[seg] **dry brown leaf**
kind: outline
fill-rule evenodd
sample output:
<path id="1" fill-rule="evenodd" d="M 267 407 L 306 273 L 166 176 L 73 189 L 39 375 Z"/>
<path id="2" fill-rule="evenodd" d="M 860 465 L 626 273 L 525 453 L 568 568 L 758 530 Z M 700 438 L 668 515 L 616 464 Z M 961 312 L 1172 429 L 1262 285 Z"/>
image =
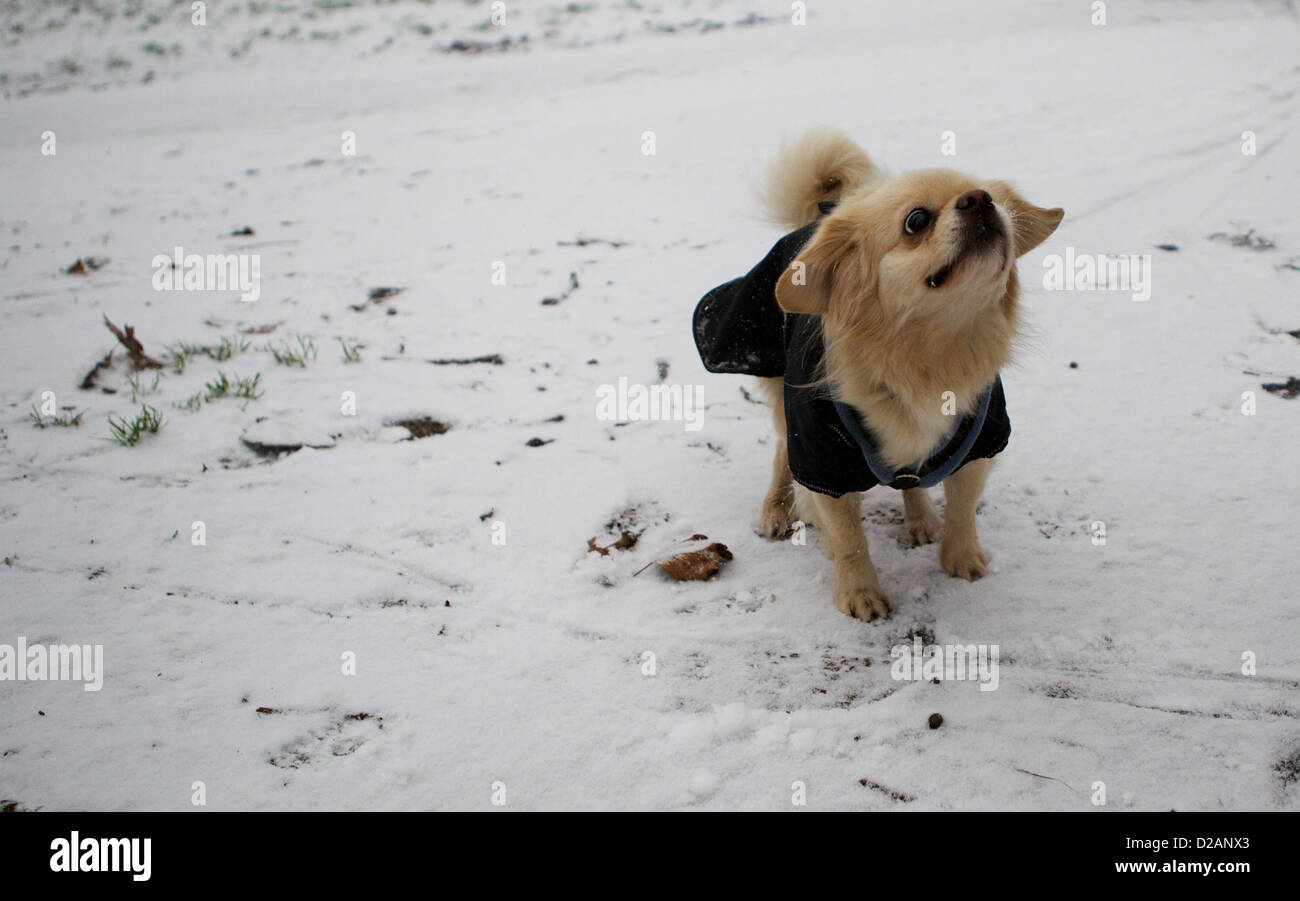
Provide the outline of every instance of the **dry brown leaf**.
<path id="1" fill-rule="evenodd" d="M 655 561 L 660 568 L 671 578 L 678 581 L 699 580 L 706 580 L 717 574 L 733 556 L 725 544 L 714 542 L 701 547 L 698 546 Z M 688 539 L 687 544 L 694 543 L 698 544 L 708 540 L 706 535 L 697 534 Z"/>
<path id="2" fill-rule="evenodd" d="M 92 271 L 98 270 L 108 263 L 107 258 L 93 257 L 87 257 L 83 258 L 79 258 L 65 270 L 65 274 L 85 276 Z"/>
<path id="3" fill-rule="evenodd" d="M 96 383 L 100 370 L 111 367 L 114 350 L 110 350 L 103 359 L 96 363 L 94 367 L 86 374 L 79 387 L 83 390 L 91 390 L 96 387 Z"/>
<path id="4" fill-rule="evenodd" d="M 391 425 L 404 428 L 409 432 L 412 439 L 417 439 L 444 434 L 451 428 L 448 424 L 435 420 L 428 416 L 415 417 L 392 421 Z"/>
<path id="5" fill-rule="evenodd" d="M 251 326 L 241 329 L 240 332 L 247 335 L 255 335 L 268 334 L 274 331 L 283 321 L 266 324 L 258 326 Z"/>
<path id="6" fill-rule="evenodd" d="M 146 369 L 159 369 L 164 368 L 164 364 L 148 356 L 138 338 L 134 337 L 134 326 L 126 325 L 121 330 L 104 315 L 104 323 L 128 352 L 134 370 Z"/>
<path id="7" fill-rule="evenodd" d="M 640 534 L 623 530 L 619 538 L 615 542 L 603 547 L 597 545 L 595 536 L 588 540 L 588 553 L 595 552 L 608 557 L 610 549 L 628 550 L 635 546 Z"/>

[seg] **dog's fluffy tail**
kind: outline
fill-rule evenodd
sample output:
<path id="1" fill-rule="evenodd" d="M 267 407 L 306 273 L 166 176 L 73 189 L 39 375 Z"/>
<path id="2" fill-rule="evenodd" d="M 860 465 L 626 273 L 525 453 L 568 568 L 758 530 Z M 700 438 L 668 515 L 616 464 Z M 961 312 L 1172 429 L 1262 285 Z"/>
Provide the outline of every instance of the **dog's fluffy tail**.
<path id="1" fill-rule="evenodd" d="M 865 152 L 843 133 L 830 129 L 820 128 L 809 131 L 796 141 L 783 147 L 768 170 L 763 200 L 768 216 L 776 222 L 790 229 L 797 229 L 819 217 L 817 203 L 838 199 L 870 180 L 877 170 Z"/>

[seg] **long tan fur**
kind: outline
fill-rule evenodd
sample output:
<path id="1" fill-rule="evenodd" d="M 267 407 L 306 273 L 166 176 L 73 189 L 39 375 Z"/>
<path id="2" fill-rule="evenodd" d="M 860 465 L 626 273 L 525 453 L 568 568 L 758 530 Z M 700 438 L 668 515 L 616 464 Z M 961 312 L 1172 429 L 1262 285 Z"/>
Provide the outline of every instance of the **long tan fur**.
<path id="1" fill-rule="evenodd" d="M 865 152 L 843 133 L 830 129 L 822 128 L 810 131 L 792 144 L 785 145 L 769 167 L 762 199 L 768 215 L 772 221 L 791 230 L 799 228 L 819 218 L 818 203 L 840 199 L 878 176 L 878 170 Z"/>
<path id="2" fill-rule="evenodd" d="M 879 439 L 882 456 L 895 467 L 921 462 L 951 427 L 954 415 L 971 411 L 982 388 L 1007 364 L 1018 332 L 1018 282 L 1014 260 L 1053 234 L 1064 211 L 1034 207 L 1004 182 L 982 182 L 953 170 L 935 169 L 886 178 L 856 144 L 839 132 L 819 128 L 783 148 L 770 169 L 764 200 L 769 216 L 790 230 L 819 219 L 818 202 L 839 201 L 776 287 L 777 302 L 788 312 L 820 316 L 826 363 L 822 380 L 837 398 L 855 407 Z M 771 483 L 763 504 L 759 531 L 774 538 L 787 532 L 796 515 L 825 529 L 823 545 L 834 567 L 834 597 L 838 610 L 863 619 L 887 615 L 892 605 L 878 583 L 861 528 L 857 493 L 834 498 L 794 488 L 788 466 L 782 378 L 764 380 L 778 438 Z M 943 482 L 948 501 L 947 520 L 942 526 L 928 494 L 921 488 L 904 490 L 904 530 L 922 544 L 941 536 L 940 563 L 950 574 L 972 580 L 985 574 L 986 559 L 976 534 L 974 510 L 992 461 L 971 461 Z M 979 209 L 1002 225 L 993 238 L 974 243 L 971 214 L 962 210 Z M 929 225 L 912 233 L 903 227 L 910 211 L 919 208 L 933 214 Z"/>

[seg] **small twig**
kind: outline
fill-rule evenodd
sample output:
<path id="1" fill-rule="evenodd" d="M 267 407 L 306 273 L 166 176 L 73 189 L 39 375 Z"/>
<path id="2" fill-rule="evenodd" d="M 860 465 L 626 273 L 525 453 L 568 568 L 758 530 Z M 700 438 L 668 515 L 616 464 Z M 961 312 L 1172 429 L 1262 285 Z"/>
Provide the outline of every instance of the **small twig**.
<path id="1" fill-rule="evenodd" d="M 915 800 L 915 796 L 889 788 L 866 778 L 858 779 L 860 785 L 884 793 L 896 801 L 907 803 Z"/>
<path id="2" fill-rule="evenodd" d="M 1035 773 L 1018 767 L 1012 767 L 1018 772 L 1038 778 L 1058 782 L 1077 794 L 1077 790 L 1073 789 L 1069 784 L 1058 778 Z"/>
<path id="3" fill-rule="evenodd" d="M 613 248 L 617 248 L 627 246 L 628 242 L 596 238 L 588 238 L 580 235 L 573 241 L 557 241 L 557 246 L 569 246 L 584 247 L 595 244 L 606 244 Z"/>
<path id="4" fill-rule="evenodd" d="M 480 364 L 503 365 L 504 361 L 500 355 L 495 353 L 469 358 L 445 358 L 429 359 L 425 361 L 435 365 L 465 365 Z"/>
<path id="5" fill-rule="evenodd" d="M 579 281 L 576 272 L 570 272 L 569 277 L 569 287 L 557 297 L 547 297 L 540 301 L 541 305 L 557 305 L 568 298 L 572 293 L 580 287 Z"/>
<path id="6" fill-rule="evenodd" d="M 112 323 L 105 314 L 104 319 L 105 325 L 117 338 L 120 343 L 127 349 L 134 369 L 138 370 L 143 368 L 160 369 L 165 368 L 163 363 L 148 356 L 139 340 L 135 336 L 133 326 L 127 325 L 122 330 Z"/>
<path id="7" fill-rule="evenodd" d="M 79 386 L 81 390 L 93 390 L 96 386 L 96 380 L 101 369 L 109 368 L 112 364 L 112 359 L 114 351 L 110 350 L 86 375 Z"/>

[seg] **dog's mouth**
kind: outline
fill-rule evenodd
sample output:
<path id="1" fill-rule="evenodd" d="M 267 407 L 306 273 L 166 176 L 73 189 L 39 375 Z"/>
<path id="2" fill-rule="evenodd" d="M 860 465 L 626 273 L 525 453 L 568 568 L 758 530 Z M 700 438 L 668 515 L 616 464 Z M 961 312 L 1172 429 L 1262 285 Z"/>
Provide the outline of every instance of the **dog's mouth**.
<path id="1" fill-rule="evenodd" d="M 961 238 L 961 245 L 956 255 L 948 262 L 925 278 L 925 282 L 928 287 L 935 289 L 942 287 L 962 263 L 973 257 L 997 252 L 1001 260 L 998 270 L 999 274 L 1005 269 L 1007 262 L 1005 249 L 1006 233 L 1000 219 L 995 215 L 981 216 L 965 223 Z"/>
<path id="2" fill-rule="evenodd" d="M 938 288 L 943 285 L 953 270 L 956 264 L 960 259 L 960 253 L 958 258 L 949 264 L 946 264 L 938 270 L 927 277 L 926 284 L 931 288 Z"/>

